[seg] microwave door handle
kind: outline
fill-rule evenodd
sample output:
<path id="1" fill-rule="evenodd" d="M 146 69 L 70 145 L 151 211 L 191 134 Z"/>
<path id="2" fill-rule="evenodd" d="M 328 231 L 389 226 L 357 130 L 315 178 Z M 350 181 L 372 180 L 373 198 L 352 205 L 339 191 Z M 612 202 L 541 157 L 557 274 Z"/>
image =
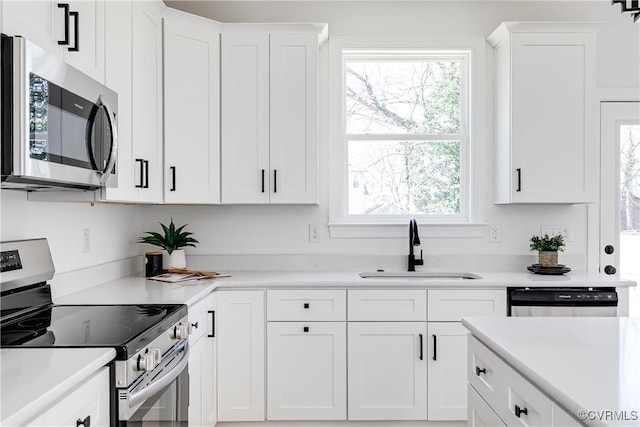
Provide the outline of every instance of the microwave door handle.
<path id="1" fill-rule="evenodd" d="M 115 118 L 109 106 L 105 101 L 103 96 L 101 95 L 97 103 L 102 106 L 105 110 L 111 133 L 111 140 L 112 142 L 107 165 L 105 167 L 101 172 L 101 177 L 100 182 L 101 186 L 104 186 L 111 173 L 112 173 L 113 167 L 116 161 L 117 149 L 117 127 L 115 122 Z"/>

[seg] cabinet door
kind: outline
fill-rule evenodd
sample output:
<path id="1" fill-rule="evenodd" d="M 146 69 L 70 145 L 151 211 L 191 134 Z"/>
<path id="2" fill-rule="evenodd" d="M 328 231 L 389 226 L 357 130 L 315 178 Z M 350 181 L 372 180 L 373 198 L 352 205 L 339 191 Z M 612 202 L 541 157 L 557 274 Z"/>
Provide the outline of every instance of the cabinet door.
<path id="1" fill-rule="evenodd" d="M 240 33 L 227 32 L 222 35 L 222 73 L 221 77 L 222 121 L 222 148 L 221 152 L 222 164 L 222 190 L 221 197 L 223 203 L 269 203 L 269 196 L 271 185 L 269 163 L 269 35 L 265 33 Z"/>
<path id="2" fill-rule="evenodd" d="M 204 382 L 203 373 L 206 361 L 205 354 L 206 341 L 201 338 L 198 342 L 190 345 L 189 354 L 189 363 L 188 367 L 189 375 L 189 392 L 188 423 L 189 426 L 198 427 L 204 426 L 202 415 L 203 415 L 203 404 L 202 393 Z"/>
<path id="3" fill-rule="evenodd" d="M 350 322 L 348 328 L 348 420 L 427 420 L 427 355 L 424 350 L 427 328 L 425 322 Z"/>
<path id="4" fill-rule="evenodd" d="M 215 330 L 215 321 L 217 301 L 217 293 L 212 293 L 208 298 L 207 320 L 205 340 L 205 346 L 203 372 L 202 403 L 202 418 L 205 426 L 215 426 L 217 419 L 217 399 L 216 395 L 217 385 L 216 353 L 217 345 L 217 340 Z"/>
<path id="5" fill-rule="evenodd" d="M 127 0 L 113 2 L 109 1 L 105 4 L 106 36 L 105 81 L 107 86 L 118 93 L 118 113 L 117 117 L 118 133 L 118 150 L 116 168 L 118 179 L 118 186 L 114 188 L 102 188 L 102 198 L 106 200 L 121 201 L 138 201 L 138 190 L 136 186 L 139 178 L 134 175 L 134 163 L 132 139 L 132 86 L 131 82 L 132 72 L 132 0 Z"/>
<path id="6" fill-rule="evenodd" d="M 219 106 L 220 88 L 220 36 L 221 26 L 217 22 L 169 9 L 164 17 L 164 100 L 165 116 L 164 127 L 165 172 L 164 201 L 170 203 L 211 204 L 220 203 L 220 110 Z"/>
<path id="7" fill-rule="evenodd" d="M 133 176 L 139 189 L 138 200 L 142 202 L 162 202 L 162 102 L 162 21 L 161 17 L 165 7 L 161 1 L 133 1 L 132 59 L 132 112 Z"/>
<path id="8" fill-rule="evenodd" d="M 61 57 L 63 47 L 57 43 L 64 39 L 64 27 L 63 25 L 65 13 L 63 8 L 58 8 L 58 2 L 50 0 L 43 0 L 39 1 L 2 1 L 2 32 L 9 35 L 20 35 L 46 50 Z"/>
<path id="9" fill-rule="evenodd" d="M 267 420 L 346 420 L 346 324 L 342 322 L 269 322 L 267 328 L 268 367 L 267 372 L 268 379 L 267 400 Z"/>
<path id="10" fill-rule="evenodd" d="M 49 409 L 39 418 L 44 426 L 75 426 L 77 420 L 84 420 L 89 417 L 90 425 L 96 427 L 110 427 L 110 407 L 109 368 L 104 367 L 80 386 L 68 394 L 64 398 Z"/>
<path id="11" fill-rule="evenodd" d="M 480 396 L 471 385 L 468 385 L 468 427 L 506 427 L 506 425 L 491 408 Z"/>
<path id="12" fill-rule="evenodd" d="M 69 21 L 70 43 L 71 50 L 65 46 L 63 50 L 64 60 L 71 65 L 89 75 L 98 81 L 104 83 L 105 79 L 105 0 L 76 0 L 69 2 L 70 10 L 74 12 Z"/>
<path id="13" fill-rule="evenodd" d="M 458 322 L 428 322 L 428 329 L 428 408 L 429 420 L 439 421 L 448 420 L 464 420 L 467 416 L 467 379 L 466 375 L 467 357 L 467 329 Z"/>
<path id="14" fill-rule="evenodd" d="M 318 203 L 318 34 L 270 34 L 270 172 L 272 176 L 270 199 L 270 203 Z"/>
<path id="15" fill-rule="evenodd" d="M 216 325 L 218 352 L 218 421 L 263 421 L 265 417 L 264 397 L 265 381 L 265 335 L 264 291 L 220 291 L 217 296 Z"/>
<path id="16" fill-rule="evenodd" d="M 594 124 L 597 120 L 597 103 L 595 99 L 596 81 L 596 33 L 513 33 L 511 37 L 511 59 L 510 117 L 502 127 L 510 125 L 510 152 L 501 147 L 499 155 L 506 159 L 510 156 L 511 167 L 504 179 L 511 184 L 508 193 L 512 203 L 570 203 L 595 201 L 596 144 Z"/>

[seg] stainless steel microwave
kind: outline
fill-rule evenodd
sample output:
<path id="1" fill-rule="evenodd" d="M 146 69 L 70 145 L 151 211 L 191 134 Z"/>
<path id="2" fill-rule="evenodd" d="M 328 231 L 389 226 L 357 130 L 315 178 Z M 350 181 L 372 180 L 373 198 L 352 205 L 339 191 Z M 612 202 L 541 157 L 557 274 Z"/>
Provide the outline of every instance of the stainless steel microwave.
<path id="1" fill-rule="evenodd" d="M 22 189 L 30 191 L 70 189 L 91 190 L 106 186 L 117 187 L 116 165 L 117 145 L 117 94 L 102 84 L 67 64 L 59 58 L 44 50 L 20 36 L 7 36 L 3 34 L 1 38 L 1 62 L 2 72 L 0 89 L 1 107 L 0 118 L 2 127 L 1 142 L 1 177 L 3 189 Z"/>

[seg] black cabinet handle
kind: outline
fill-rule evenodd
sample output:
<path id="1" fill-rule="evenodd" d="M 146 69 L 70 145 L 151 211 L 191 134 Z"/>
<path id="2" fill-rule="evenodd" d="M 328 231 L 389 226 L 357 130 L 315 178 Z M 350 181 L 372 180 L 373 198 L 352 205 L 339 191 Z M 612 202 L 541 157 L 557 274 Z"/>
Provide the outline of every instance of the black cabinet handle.
<path id="1" fill-rule="evenodd" d="M 90 422 L 90 416 L 88 416 L 83 419 L 77 419 L 76 423 L 76 427 L 84 426 L 85 427 L 90 427 L 91 423 Z"/>
<path id="2" fill-rule="evenodd" d="M 526 407 L 525 408 L 521 408 L 517 405 L 515 405 L 515 413 L 516 417 L 520 418 L 521 414 L 528 415 L 528 411 Z"/>
<path id="3" fill-rule="evenodd" d="M 149 188 L 149 162 L 148 160 L 144 160 L 143 163 L 144 163 L 145 173 L 145 182 L 143 188 Z"/>
<path id="4" fill-rule="evenodd" d="M 604 252 L 607 254 L 613 254 L 615 250 L 614 246 L 610 245 L 606 245 L 604 249 Z"/>
<path id="5" fill-rule="evenodd" d="M 261 192 L 264 193 L 265 191 L 265 171 L 263 168 L 261 171 Z"/>
<path id="6" fill-rule="evenodd" d="M 604 271 L 607 275 L 612 275 L 616 274 L 617 270 L 614 266 L 610 265 L 606 265 L 608 266 L 605 266 Z"/>
<path id="7" fill-rule="evenodd" d="M 303 328 L 303 332 L 307 333 L 309 332 L 309 328 L 308 326 L 304 326 Z"/>
<path id="8" fill-rule="evenodd" d="M 209 337 L 215 337 L 215 311 L 209 309 L 208 314 L 211 314 L 211 334 L 206 335 Z"/>
<path id="9" fill-rule="evenodd" d="M 79 17 L 79 12 L 77 11 L 71 11 L 70 13 L 69 11 L 69 16 L 73 16 L 75 25 L 74 26 L 74 46 L 68 48 L 68 51 L 72 51 L 76 52 L 79 51 L 79 28 L 80 24 Z"/>
<path id="10" fill-rule="evenodd" d="M 194 329 L 198 329 L 199 323 L 200 322 L 194 322 L 196 323 L 192 323 L 191 325 Z"/>
<path id="11" fill-rule="evenodd" d="M 176 191 L 176 168 L 175 166 L 171 166 L 170 169 L 172 173 L 172 185 L 170 189 L 170 191 Z"/>
<path id="12" fill-rule="evenodd" d="M 432 336 L 433 340 L 433 355 L 432 360 L 435 361 L 437 360 L 437 337 L 434 333 Z"/>
<path id="13" fill-rule="evenodd" d="M 423 335 L 421 332 L 419 335 L 419 345 L 420 349 L 419 356 L 419 360 L 423 360 L 424 359 L 423 350 Z"/>
<path id="14" fill-rule="evenodd" d="M 136 188 L 144 188 L 144 170 L 143 166 L 144 164 L 144 160 L 140 158 L 138 158 L 134 160 L 136 161 L 134 162 L 139 163 L 140 169 L 140 173 L 139 178 L 140 178 L 139 182 L 140 183 L 135 185 Z"/>
<path id="15" fill-rule="evenodd" d="M 477 376 L 479 376 L 484 373 L 485 375 L 486 373 L 486 368 L 481 368 L 477 366 L 475 368 L 475 372 Z"/>
<path id="16" fill-rule="evenodd" d="M 304 303 L 303 306 L 304 309 L 308 309 L 310 308 L 310 304 L 308 303 Z"/>
<path id="17" fill-rule="evenodd" d="M 278 170 L 274 169 L 274 193 L 278 192 L 277 191 L 277 171 Z"/>
<path id="18" fill-rule="evenodd" d="M 521 168 L 517 168 L 516 170 L 517 174 L 517 186 L 516 191 L 519 192 L 521 191 Z"/>
<path id="19" fill-rule="evenodd" d="M 58 45 L 68 45 L 69 43 L 69 4 L 67 3 L 58 3 L 56 7 L 64 9 L 64 39 L 62 40 L 58 40 Z"/>

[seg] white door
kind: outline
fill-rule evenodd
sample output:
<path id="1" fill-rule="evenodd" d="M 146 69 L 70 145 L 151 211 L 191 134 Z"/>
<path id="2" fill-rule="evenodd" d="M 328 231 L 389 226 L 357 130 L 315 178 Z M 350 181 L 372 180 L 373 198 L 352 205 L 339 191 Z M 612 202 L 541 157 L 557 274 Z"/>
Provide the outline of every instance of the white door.
<path id="1" fill-rule="evenodd" d="M 265 334 L 264 291 L 222 291 L 217 294 L 216 327 L 218 357 L 218 387 L 217 391 L 218 403 L 218 421 L 265 421 Z"/>
<path id="2" fill-rule="evenodd" d="M 428 368 L 428 413 L 430 421 L 455 420 L 465 420 L 467 415 L 467 379 L 466 375 L 467 353 L 467 329 L 458 322 L 428 322 L 428 348 L 427 352 Z"/>
<path id="3" fill-rule="evenodd" d="M 600 258 L 600 271 L 612 275 L 617 274 L 636 281 L 640 280 L 640 206 L 640 102 L 602 102 L 601 107 L 601 181 L 600 244 L 599 248 Z M 640 314 L 640 303 L 631 299 L 630 315 Z"/>
<path id="4" fill-rule="evenodd" d="M 506 427 L 506 425 L 476 391 L 471 385 L 468 385 L 468 410 L 467 425 L 470 427 Z"/>
<path id="5" fill-rule="evenodd" d="M 269 322 L 267 328 L 267 378 L 267 420 L 346 420 L 346 322 Z"/>
<path id="6" fill-rule="evenodd" d="M 427 366 L 425 344 L 427 330 L 425 322 L 349 322 L 348 327 L 348 420 L 427 420 Z"/>
<path id="7" fill-rule="evenodd" d="M 270 34 L 270 166 L 271 182 L 270 203 L 318 203 L 318 197 L 318 66 L 318 34 Z"/>
<path id="8" fill-rule="evenodd" d="M 220 110 L 219 106 L 220 80 L 220 23 L 174 10 L 169 10 L 164 17 L 164 92 L 165 126 L 164 143 L 165 149 L 164 200 L 168 203 L 213 204 L 220 202 Z"/>
<path id="9" fill-rule="evenodd" d="M 270 186 L 269 147 L 269 33 L 241 33 L 225 32 L 222 36 L 221 51 L 221 85 L 222 113 L 221 132 L 222 186 L 221 197 L 223 203 L 269 203 Z"/>

